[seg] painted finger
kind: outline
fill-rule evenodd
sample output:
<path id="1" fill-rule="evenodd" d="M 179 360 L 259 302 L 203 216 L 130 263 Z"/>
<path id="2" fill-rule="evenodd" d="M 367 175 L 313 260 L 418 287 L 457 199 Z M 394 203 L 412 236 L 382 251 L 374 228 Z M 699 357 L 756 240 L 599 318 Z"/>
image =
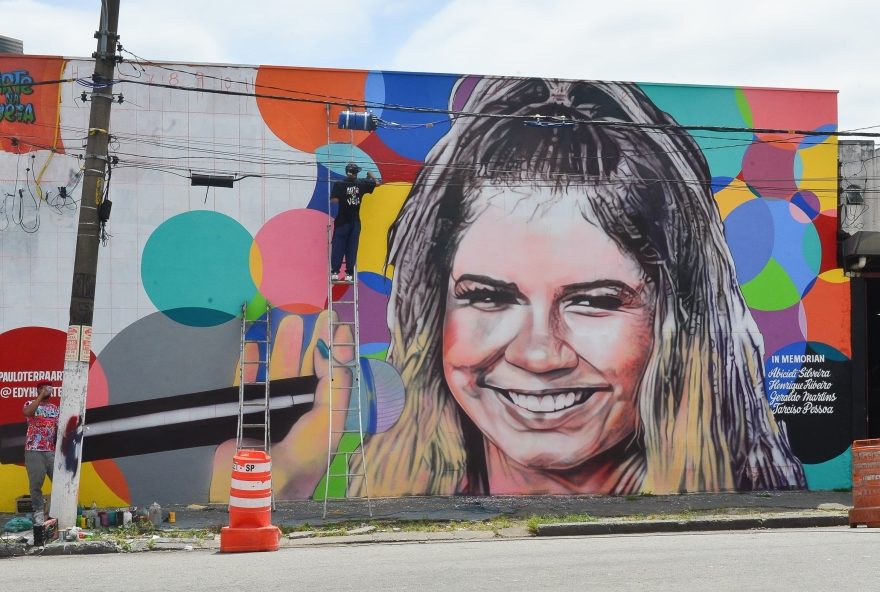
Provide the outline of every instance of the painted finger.
<path id="1" fill-rule="evenodd" d="M 288 315 L 283 318 L 279 324 L 274 336 L 270 361 L 270 378 L 275 379 L 299 376 L 302 366 L 304 319 L 299 315 Z"/>

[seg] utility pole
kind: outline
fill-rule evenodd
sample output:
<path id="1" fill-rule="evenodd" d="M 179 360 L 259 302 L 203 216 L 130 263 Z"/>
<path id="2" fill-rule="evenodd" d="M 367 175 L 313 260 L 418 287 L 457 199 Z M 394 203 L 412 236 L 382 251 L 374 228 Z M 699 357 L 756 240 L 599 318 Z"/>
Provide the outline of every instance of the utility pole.
<path id="1" fill-rule="evenodd" d="M 100 24 L 95 36 L 98 40 L 93 78 L 94 86 L 91 95 L 91 105 L 71 294 L 70 316 L 61 393 L 61 401 L 51 498 L 51 515 L 58 519 L 59 529 L 75 526 L 82 454 L 81 450 L 85 416 L 100 230 L 99 209 L 104 199 L 104 182 L 108 158 L 110 112 L 113 101 L 112 82 L 115 73 L 118 17 L 120 0 L 102 0 Z"/>

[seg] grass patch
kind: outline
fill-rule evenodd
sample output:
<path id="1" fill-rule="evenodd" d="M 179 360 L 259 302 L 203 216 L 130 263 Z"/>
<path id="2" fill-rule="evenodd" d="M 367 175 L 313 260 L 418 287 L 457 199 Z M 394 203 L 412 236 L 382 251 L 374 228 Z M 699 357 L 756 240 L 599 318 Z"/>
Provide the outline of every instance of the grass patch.
<path id="1" fill-rule="evenodd" d="M 160 530 L 153 533 L 165 538 L 176 538 L 195 539 L 200 540 L 212 538 L 217 534 L 219 534 L 221 529 L 220 527 L 211 527 L 213 528 L 173 530 Z"/>
<path id="2" fill-rule="evenodd" d="M 375 533 L 412 532 L 445 532 L 465 530 L 474 531 L 490 531 L 498 535 L 501 529 L 516 527 L 526 528 L 526 518 L 512 518 L 508 516 L 501 516 L 491 519 L 470 521 L 454 520 L 397 520 L 343 521 L 330 524 L 318 525 L 307 524 L 291 527 L 280 527 L 284 535 L 295 532 L 313 532 L 315 537 L 338 536 L 346 535 L 348 531 L 366 526 L 375 526 Z"/>
<path id="3" fill-rule="evenodd" d="M 133 526 L 125 527 L 88 530 L 93 534 L 87 540 L 112 540 L 124 548 L 129 548 L 131 540 L 155 535 L 165 539 L 185 539 L 200 540 L 213 539 L 220 531 L 220 527 L 197 529 L 189 529 L 149 530 Z"/>
<path id="4" fill-rule="evenodd" d="M 644 498 L 652 498 L 657 496 L 650 491 L 646 491 L 635 494 L 626 495 L 625 498 L 628 501 L 633 501 Z"/>
<path id="5" fill-rule="evenodd" d="M 569 514 L 571 515 L 553 516 L 537 516 L 539 515 L 530 516 L 526 521 L 526 528 L 533 534 L 537 533 L 538 526 L 542 524 L 559 523 L 593 522 L 599 519 L 588 514 Z"/>

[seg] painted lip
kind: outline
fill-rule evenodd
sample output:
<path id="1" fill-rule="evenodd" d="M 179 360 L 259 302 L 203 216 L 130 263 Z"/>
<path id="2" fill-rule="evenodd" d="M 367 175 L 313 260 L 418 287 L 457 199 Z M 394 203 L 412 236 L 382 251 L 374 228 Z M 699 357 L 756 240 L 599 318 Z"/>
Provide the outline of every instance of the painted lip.
<path id="1" fill-rule="evenodd" d="M 501 397 L 504 402 L 516 409 L 516 411 L 528 413 L 538 417 L 555 417 L 560 416 L 571 410 L 576 409 L 584 404 L 597 392 L 611 392 L 611 385 L 577 386 L 535 390 L 523 389 L 508 389 L 486 384 L 482 386 L 493 391 Z"/>

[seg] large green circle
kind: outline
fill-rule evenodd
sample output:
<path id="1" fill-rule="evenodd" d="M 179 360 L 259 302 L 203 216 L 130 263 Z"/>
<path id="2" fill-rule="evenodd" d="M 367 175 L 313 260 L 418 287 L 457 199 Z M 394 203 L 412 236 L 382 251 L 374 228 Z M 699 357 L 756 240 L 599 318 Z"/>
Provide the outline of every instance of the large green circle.
<path id="1" fill-rule="evenodd" d="M 228 216 L 210 211 L 194 211 L 177 215 L 164 222 L 153 232 L 145 245 L 141 263 L 141 276 L 144 287 L 150 299 L 158 309 L 176 321 L 189 326 L 215 326 L 240 314 L 243 303 L 250 300 L 257 290 L 250 273 L 249 254 L 253 238 L 241 224 Z"/>

